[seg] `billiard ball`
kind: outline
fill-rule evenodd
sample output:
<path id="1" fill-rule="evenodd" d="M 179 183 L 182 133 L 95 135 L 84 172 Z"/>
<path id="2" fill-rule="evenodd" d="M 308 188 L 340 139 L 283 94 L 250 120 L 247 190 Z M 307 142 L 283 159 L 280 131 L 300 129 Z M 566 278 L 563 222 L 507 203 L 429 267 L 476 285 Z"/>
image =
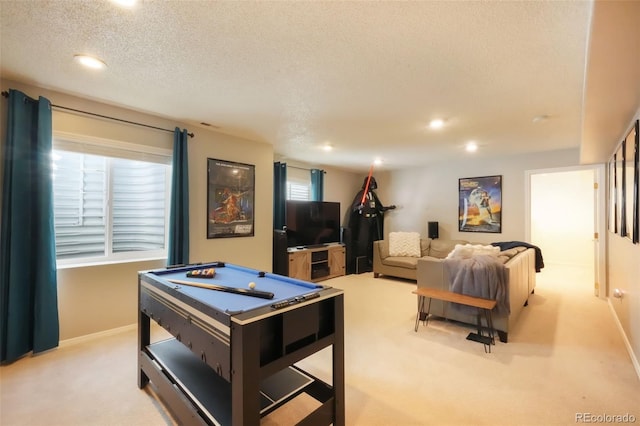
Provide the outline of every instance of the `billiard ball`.
<path id="1" fill-rule="evenodd" d="M 250 289 L 254 289 L 256 286 L 255 282 L 250 282 L 248 286 L 249 286 Z"/>

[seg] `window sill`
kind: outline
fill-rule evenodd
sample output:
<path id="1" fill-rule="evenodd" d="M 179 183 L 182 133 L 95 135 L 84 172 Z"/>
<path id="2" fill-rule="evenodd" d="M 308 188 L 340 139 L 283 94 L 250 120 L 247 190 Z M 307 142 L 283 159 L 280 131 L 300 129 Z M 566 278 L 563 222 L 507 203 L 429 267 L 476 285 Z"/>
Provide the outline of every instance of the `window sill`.
<path id="1" fill-rule="evenodd" d="M 80 268 L 89 267 L 109 265 L 117 264 L 134 263 L 140 263 L 145 262 L 162 260 L 166 261 L 167 257 L 165 256 L 157 256 L 155 257 L 128 259 L 106 260 L 88 261 L 85 262 L 57 264 L 57 270 Z"/>

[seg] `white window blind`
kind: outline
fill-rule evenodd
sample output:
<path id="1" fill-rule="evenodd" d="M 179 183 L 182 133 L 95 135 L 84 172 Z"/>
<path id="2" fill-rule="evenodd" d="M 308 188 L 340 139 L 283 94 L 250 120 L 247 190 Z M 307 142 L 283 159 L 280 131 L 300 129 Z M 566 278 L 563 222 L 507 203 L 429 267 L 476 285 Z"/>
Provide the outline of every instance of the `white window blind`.
<path id="1" fill-rule="evenodd" d="M 82 144 L 57 144 L 54 140 L 54 149 L 52 156 L 54 175 L 53 183 L 56 244 L 56 256 L 59 264 L 110 261 L 133 260 L 166 256 L 169 193 L 170 189 L 170 166 L 153 161 L 157 159 L 148 156 L 130 155 L 126 150 L 115 156 L 94 155 L 91 149 L 82 148 L 84 152 L 59 149 L 59 145 L 71 149 Z M 158 156 L 162 161 L 166 162 L 165 156 Z M 126 159 L 127 155 L 138 159 Z"/>
<path id="2" fill-rule="evenodd" d="M 112 229 L 114 253 L 123 252 L 155 250 L 162 250 L 165 246 L 165 223 L 168 213 L 165 208 L 167 203 L 166 178 L 168 166 L 131 160 L 116 159 L 111 161 L 112 169 L 112 211 L 113 225 Z"/>
<path id="3" fill-rule="evenodd" d="M 302 183 L 290 181 L 287 181 L 287 200 L 295 200 L 306 201 L 310 200 L 310 183 Z"/>
<path id="4" fill-rule="evenodd" d="M 70 152 L 53 150 L 53 169 L 54 217 L 56 241 L 56 251 L 57 259 L 64 259 L 78 257 L 92 257 L 105 255 L 106 206 L 105 194 L 107 186 L 106 158 Z"/>

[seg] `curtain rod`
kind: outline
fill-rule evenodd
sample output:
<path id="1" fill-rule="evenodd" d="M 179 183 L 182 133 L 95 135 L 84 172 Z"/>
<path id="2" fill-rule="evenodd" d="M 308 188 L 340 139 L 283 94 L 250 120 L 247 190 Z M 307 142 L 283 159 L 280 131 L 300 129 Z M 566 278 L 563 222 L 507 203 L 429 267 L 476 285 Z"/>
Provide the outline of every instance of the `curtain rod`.
<path id="1" fill-rule="evenodd" d="M 314 169 L 305 168 L 297 166 L 293 166 L 287 165 L 288 168 L 292 168 L 301 170 L 305 170 L 310 171 Z M 324 173 L 326 173 L 327 172 L 323 170 L 321 171 Z M 319 169 L 317 170 L 321 170 L 322 169 Z"/>
<path id="2" fill-rule="evenodd" d="M 166 129 L 158 127 L 136 122 L 131 121 L 108 116 L 67 107 L 51 104 L 52 109 L 53 108 L 70 111 L 74 112 L 98 117 L 130 124 L 149 128 L 169 132 L 173 134 L 174 130 Z M 2 91 L 1 93 L 3 97 L 8 98 L 9 94 L 7 91 Z M 187 133 L 189 137 L 195 137 L 194 133 Z"/>

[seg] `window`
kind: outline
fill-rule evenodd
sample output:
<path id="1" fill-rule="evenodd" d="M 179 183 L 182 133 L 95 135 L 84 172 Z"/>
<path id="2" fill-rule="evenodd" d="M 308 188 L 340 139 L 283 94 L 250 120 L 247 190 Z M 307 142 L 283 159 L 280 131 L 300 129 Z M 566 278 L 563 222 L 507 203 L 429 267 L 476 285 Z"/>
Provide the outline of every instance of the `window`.
<path id="1" fill-rule="evenodd" d="M 287 197 L 286 195 L 287 200 L 297 200 L 306 201 L 310 200 L 310 184 L 306 184 L 292 181 L 287 181 Z"/>
<path id="2" fill-rule="evenodd" d="M 98 146 L 74 142 L 54 140 L 54 149 L 52 153 L 53 170 L 54 220 L 56 240 L 56 254 L 59 265 L 147 259 L 167 257 L 168 206 L 170 187 L 170 157 L 163 155 L 152 155 L 111 146 Z"/>
<path id="3" fill-rule="evenodd" d="M 288 177 L 287 175 L 286 192 L 287 190 L 286 199 L 291 200 L 309 201 L 311 194 L 311 179 L 309 170 L 292 166 L 287 169 Z"/>

